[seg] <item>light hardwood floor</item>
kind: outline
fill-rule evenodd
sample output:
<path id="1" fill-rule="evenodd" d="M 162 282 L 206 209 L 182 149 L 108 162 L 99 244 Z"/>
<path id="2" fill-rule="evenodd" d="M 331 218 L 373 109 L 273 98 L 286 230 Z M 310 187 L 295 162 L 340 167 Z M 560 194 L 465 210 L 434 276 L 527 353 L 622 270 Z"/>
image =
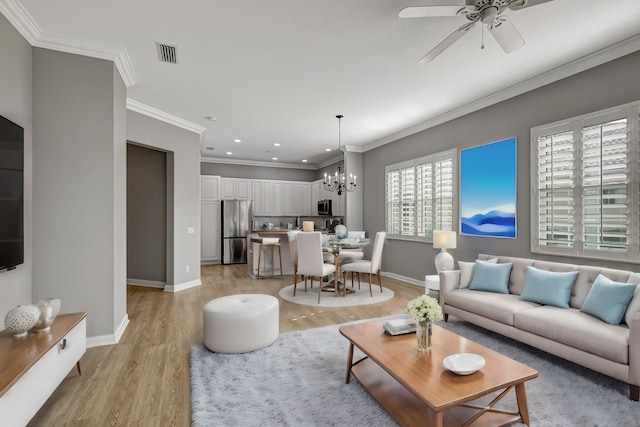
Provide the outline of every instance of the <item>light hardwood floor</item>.
<path id="1" fill-rule="evenodd" d="M 292 283 L 292 275 L 281 279 L 252 280 L 246 272 L 246 265 L 202 266 L 202 286 L 175 293 L 166 293 L 159 289 L 131 286 L 127 289 L 129 325 L 118 344 L 88 349 L 81 361 L 82 376 L 74 368 L 28 426 L 187 426 L 191 425 L 190 408 L 189 352 L 191 347 L 202 344 L 202 307 L 210 300 L 221 296 L 243 293 L 263 293 L 278 296 L 279 289 Z M 423 288 L 383 276 L 383 286 L 391 289 L 396 293 L 393 299 L 378 304 L 345 308 L 319 308 L 291 303 L 280 299 L 280 333 L 388 315 L 401 314 L 407 301 L 423 292 Z"/>

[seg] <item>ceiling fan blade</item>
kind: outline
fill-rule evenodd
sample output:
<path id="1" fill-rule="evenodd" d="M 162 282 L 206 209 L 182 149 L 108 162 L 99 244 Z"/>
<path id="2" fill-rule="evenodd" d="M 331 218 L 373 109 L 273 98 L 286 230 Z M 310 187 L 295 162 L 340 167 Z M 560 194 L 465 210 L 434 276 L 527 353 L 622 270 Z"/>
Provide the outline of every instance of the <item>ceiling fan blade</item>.
<path id="1" fill-rule="evenodd" d="M 510 9 L 515 10 L 523 9 L 524 8 L 538 5 L 539 4 L 548 2 L 553 0 L 514 0 L 509 6 Z"/>
<path id="2" fill-rule="evenodd" d="M 476 21 L 472 22 L 469 22 L 460 27 L 441 42 L 419 60 L 421 64 L 432 61 L 445 50 L 458 40 L 465 34 L 475 25 Z"/>
<path id="3" fill-rule="evenodd" d="M 488 26 L 489 31 L 498 43 L 506 53 L 510 53 L 519 49 L 526 43 L 517 30 L 506 16 L 498 16 Z"/>
<path id="4" fill-rule="evenodd" d="M 471 6 L 459 5 L 461 6 L 425 6 L 407 7 L 401 10 L 398 15 L 401 18 L 412 18 L 435 17 L 451 16 L 466 15 L 475 11 L 475 7 Z"/>

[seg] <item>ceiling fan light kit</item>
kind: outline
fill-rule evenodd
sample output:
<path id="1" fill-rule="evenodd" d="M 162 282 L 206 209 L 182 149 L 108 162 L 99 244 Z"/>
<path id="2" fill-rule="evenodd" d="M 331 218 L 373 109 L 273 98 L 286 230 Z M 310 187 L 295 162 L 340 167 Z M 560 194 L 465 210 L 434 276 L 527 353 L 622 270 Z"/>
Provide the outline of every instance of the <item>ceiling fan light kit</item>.
<path id="1" fill-rule="evenodd" d="M 431 62 L 465 34 L 478 22 L 486 25 L 489 32 L 504 51 L 510 53 L 520 49 L 526 42 L 506 15 L 502 15 L 507 9 L 518 10 L 548 2 L 553 0 L 466 0 L 466 6 L 422 6 L 408 7 L 401 10 L 398 15 L 401 18 L 448 17 L 464 16 L 470 21 L 459 28 L 439 43 L 430 51 L 420 59 L 419 63 Z"/>

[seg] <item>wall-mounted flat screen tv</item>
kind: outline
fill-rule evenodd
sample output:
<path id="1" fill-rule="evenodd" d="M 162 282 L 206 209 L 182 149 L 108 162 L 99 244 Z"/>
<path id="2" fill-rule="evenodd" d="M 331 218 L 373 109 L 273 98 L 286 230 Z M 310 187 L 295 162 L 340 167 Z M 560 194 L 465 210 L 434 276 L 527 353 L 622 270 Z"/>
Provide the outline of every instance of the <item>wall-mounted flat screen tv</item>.
<path id="1" fill-rule="evenodd" d="M 0 115 L 0 270 L 11 269 L 24 262 L 24 220 L 23 207 L 24 179 L 23 175 L 24 161 L 24 132 L 23 128 Z"/>

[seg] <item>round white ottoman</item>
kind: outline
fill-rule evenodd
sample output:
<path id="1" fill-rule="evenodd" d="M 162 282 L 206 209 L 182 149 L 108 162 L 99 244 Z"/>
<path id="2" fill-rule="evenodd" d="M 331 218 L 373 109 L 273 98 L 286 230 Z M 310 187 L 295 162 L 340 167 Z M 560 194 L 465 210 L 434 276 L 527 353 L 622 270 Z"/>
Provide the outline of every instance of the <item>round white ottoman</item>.
<path id="1" fill-rule="evenodd" d="M 241 294 L 217 298 L 205 304 L 203 311 L 203 337 L 205 347 L 211 351 L 222 353 L 242 353 L 256 350 L 271 345 L 277 338 L 279 334 L 279 304 L 278 299 L 270 295 L 258 294 Z"/>

